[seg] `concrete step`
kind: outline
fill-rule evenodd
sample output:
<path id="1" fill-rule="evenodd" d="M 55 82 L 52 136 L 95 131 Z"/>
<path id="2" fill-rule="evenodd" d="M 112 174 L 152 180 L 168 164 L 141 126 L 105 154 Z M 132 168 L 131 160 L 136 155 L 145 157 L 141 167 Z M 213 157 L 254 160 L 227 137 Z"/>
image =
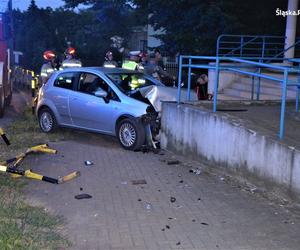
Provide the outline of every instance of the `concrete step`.
<path id="1" fill-rule="evenodd" d="M 260 88 L 261 94 L 263 94 L 279 96 L 281 95 L 281 87 L 278 83 L 278 85 L 274 85 L 266 84 L 263 82 L 261 82 L 261 86 Z M 246 82 L 234 82 L 230 87 L 230 89 L 235 89 L 235 90 L 251 92 L 252 90 L 252 84 L 250 84 Z M 296 94 L 296 88 L 294 87 L 290 87 L 292 88 L 288 88 L 287 92 L 287 96 L 293 98 L 295 98 Z M 254 86 L 254 93 L 256 93 L 256 83 Z"/>
<path id="2" fill-rule="evenodd" d="M 232 88 L 228 88 L 223 91 L 224 96 L 225 95 L 240 98 L 244 98 L 250 100 L 251 98 L 251 91 L 235 89 Z M 260 100 L 279 100 L 281 99 L 281 95 L 280 93 L 276 94 L 266 94 L 268 93 L 261 92 L 260 95 Z M 295 98 L 295 94 L 294 97 L 292 94 L 287 96 L 287 99 L 293 99 Z M 257 95 L 254 95 L 254 99 L 256 96 Z"/>
<path id="3" fill-rule="evenodd" d="M 218 100 L 228 100 L 226 101 L 231 100 L 232 100 L 236 101 L 234 100 L 238 101 L 241 100 L 246 101 L 244 100 L 249 100 L 249 98 L 245 98 L 238 96 L 232 96 L 227 94 L 221 93 L 219 93 L 218 96 Z"/>

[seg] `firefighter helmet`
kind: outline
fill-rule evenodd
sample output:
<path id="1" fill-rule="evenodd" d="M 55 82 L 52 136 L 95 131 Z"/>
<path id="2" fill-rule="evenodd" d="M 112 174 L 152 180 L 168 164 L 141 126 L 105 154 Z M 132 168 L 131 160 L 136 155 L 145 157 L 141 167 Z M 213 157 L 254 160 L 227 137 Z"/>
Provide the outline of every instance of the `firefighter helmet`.
<path id="1" fill-rule="evenodd" d="M 55 54 L 53 51 L 49 50 L 47 52 L 46 50 L 43 54 L 44 59 L 46 60 L 50 60 L 54 59 L 56 55 Z"/>
<path id="2" fill-rule="evenodd" d="M 71 47 L 68 47 L 65 52 L 66 55 L 74 55 L 76 51 L 75 48 Z"/>

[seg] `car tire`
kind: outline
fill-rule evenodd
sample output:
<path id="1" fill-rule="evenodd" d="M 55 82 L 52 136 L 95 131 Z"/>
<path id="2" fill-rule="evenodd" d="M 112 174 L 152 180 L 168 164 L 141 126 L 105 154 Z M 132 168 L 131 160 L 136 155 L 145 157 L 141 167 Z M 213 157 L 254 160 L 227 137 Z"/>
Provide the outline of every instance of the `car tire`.
<path id="1" fill-rule="evenodd" d="M 141 122 L 140 122 L 135 119 L 126 118 L 126 119 L 121 120 L 117 125 L 116 134 L 119 142 L 124 149 L 129 150 L 138 150 L 141 148 L 145 141 L 145 130 Z"/>
<path id="2" fill-rule="evenodd" d="M 45 133 L 50 133 L 54 131 L 57 127 L 57 122 L 55 117 L 52 111 L 48 108 L 42 108 L 38 113 L 38 118 L 40 129 Z"/>
<path id="3" fill-rule="evenodd" d="M 3 89 L 0 89 L 0 117 L 1 119 L 4 115 L 5 105 L 5 100 L 4 93 Z"/>

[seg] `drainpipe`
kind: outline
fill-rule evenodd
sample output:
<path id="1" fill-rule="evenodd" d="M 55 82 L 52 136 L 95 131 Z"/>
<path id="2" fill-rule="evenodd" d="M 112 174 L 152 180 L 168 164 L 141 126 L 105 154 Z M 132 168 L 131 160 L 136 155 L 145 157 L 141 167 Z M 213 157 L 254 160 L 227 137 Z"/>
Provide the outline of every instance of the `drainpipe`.
<path id="1" fill-rule="evenodd" d="M 297 15 L 287 15 L 286 26 L 286 30 L 285 37 L 286 35 L 285 42 L 285 49 L 289 48 L 291 46 L 295 43 L 296 33 Z M 289 0 L 288 3 L 288 9 L 286 10 L 293 12 L 294 10 L 297 14 L 298 12 L 298 0 Z M 291 48 L 284 53 L 284 57 L 287 58 L 294 58 L 294 51 L 296 50 L 293 48 L 295 47 Z"/>

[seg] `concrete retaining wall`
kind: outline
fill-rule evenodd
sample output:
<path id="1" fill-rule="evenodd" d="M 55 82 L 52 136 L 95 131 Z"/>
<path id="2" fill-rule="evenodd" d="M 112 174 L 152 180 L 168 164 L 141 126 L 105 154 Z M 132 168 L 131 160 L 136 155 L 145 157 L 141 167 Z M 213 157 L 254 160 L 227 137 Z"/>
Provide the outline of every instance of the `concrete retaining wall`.
<path id="1" fill-rule="evenodd" d="M 201 109 L 186 105 L 178 105 L 174 103 L 164 103 L 162 114 L 162 130 L 161 144 L 163 148 L 169 149 L 178 153 L 205 160 L 211 165 L 217 164 L 220 167 L 238 172 L 245 176 L 257 177 L 267 183 L 275 184 L 285 188 L 298 196 L 300 193 L 300 152 L 296 150 L 264 136 L 256 133 L 237 123 L 228 116 L 218 115 L 207 110 Z"/>

